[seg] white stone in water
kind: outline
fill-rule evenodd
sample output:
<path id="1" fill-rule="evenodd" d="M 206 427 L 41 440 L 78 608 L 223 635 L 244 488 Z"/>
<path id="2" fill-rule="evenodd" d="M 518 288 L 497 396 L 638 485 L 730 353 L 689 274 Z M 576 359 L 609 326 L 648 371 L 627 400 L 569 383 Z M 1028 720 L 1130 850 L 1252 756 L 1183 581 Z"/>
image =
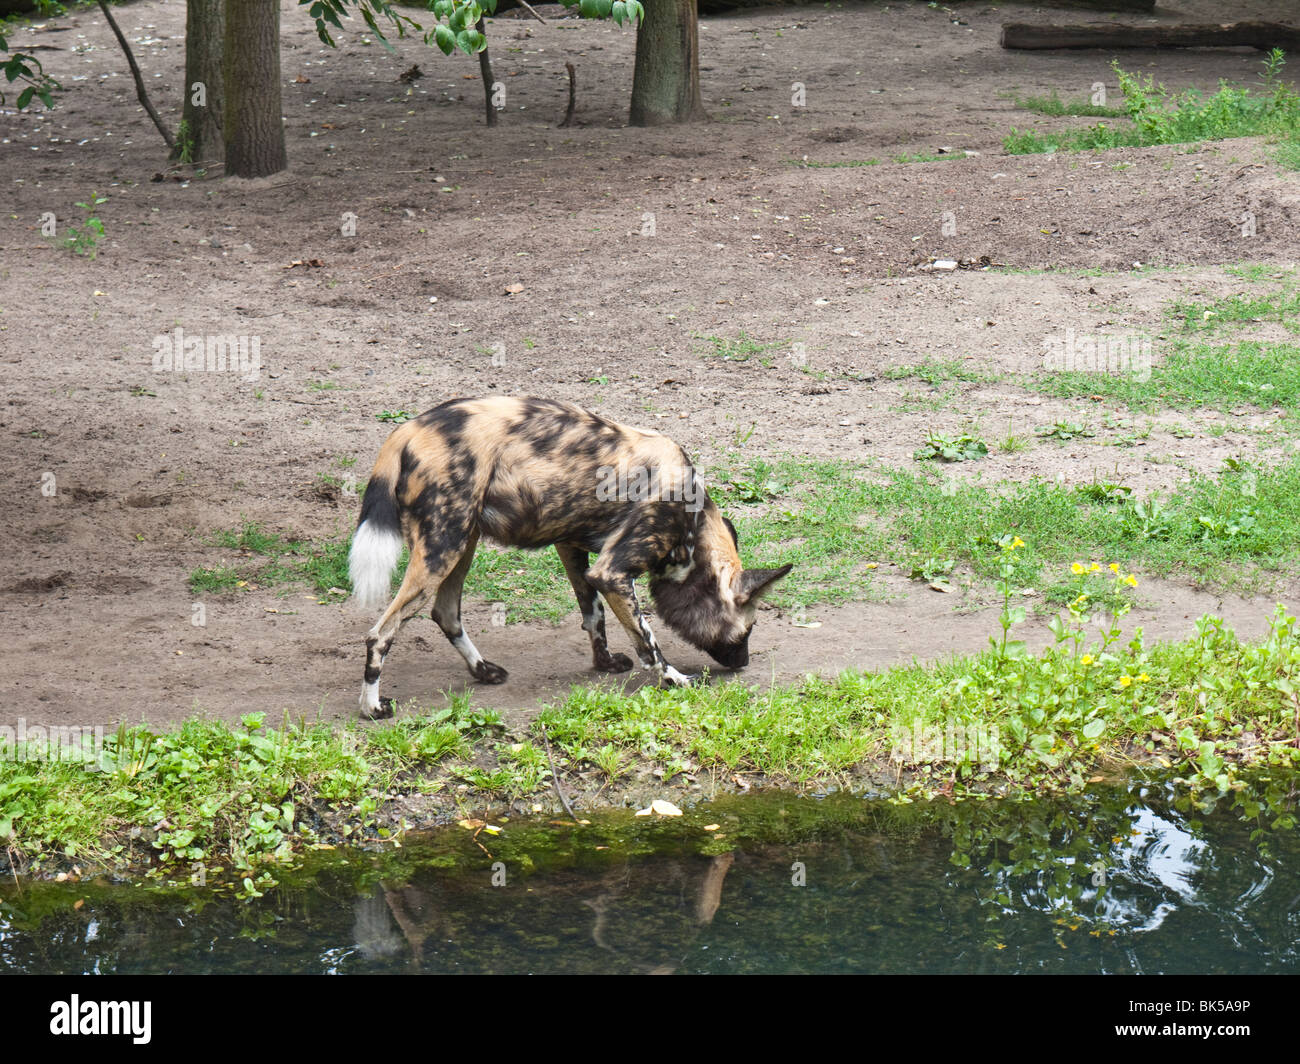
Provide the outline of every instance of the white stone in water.
<path id="1" fill-rule="evenodd" d="M 663 816 L 679 816 L 683 815 L 681 810 L 673 804 L 664 800 L 653 800 L 650 806 L 645 809 L 636 811 L 635 816 L 648 816 L 652 814 Z"/>

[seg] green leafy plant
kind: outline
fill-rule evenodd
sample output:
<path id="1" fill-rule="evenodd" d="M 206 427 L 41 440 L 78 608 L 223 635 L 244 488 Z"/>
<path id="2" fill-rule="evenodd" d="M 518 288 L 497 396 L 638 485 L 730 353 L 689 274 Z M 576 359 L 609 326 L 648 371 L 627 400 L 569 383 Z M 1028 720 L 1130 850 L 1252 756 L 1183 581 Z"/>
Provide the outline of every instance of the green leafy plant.
<path id="1" fill-rule="evenodd" d="M 746 470 L 727 473 L 719 478 L 721 490 L 737 501 L 745 503 L 759 503 L 781 495 L 788 490 L 788 486 L 778 478 L 769 464 L 762 460 L 755 460 Z"/>
<path id="2" fill-rule="evenodd" d="M 97 242 L 104 236 L 105 230 L 102 220 L 94 213 L 100 204 L 107 202 L 107 198 L 93 193 L 87 201 L 79 201 L 74 205 L 82 209 L 86 216 L 80 225 L 69 225 L 68 234 L 61 244 L 78 255 L 94 259 L 97 254 Z"/>
<path id="3" fill-rule="evenodd" d="M 1158 497 L 1154 494 L 1146 499 L 1134 499 L 1127 524 L 1135 534 L 1146 540 L 1160 540 L 1169 538 L 1171 530 L 1166 513 Z"/>
<path id="4" fill-rule="evenodd" d="M 1076 485 L 1074 489 L 1077 494 L 1084 498 L 1093 502 L 1108 504 L 1114 503 L 1122 505 L 1131 501 L 1133 496 L 1133 490 L 1131 486 L 1116 482 L 1103 482 L 1095 481 L 1089 484 Z"/>
<path id="5" fill-rule="evenodd" d="M 0 70 L 3 74 L 3 80 L 0 85 L 9 86 L 16 82 L 23 84 L 13 106 L 20 111 L 26 109 L 34 98 L 39 98 L 47 109 L 53 109 L 53 92 L 63 89 L 59 82 L 44 72 L 41 64 L 35 56 L 20 51 L 11 53 L 4 33 L 0 31 Z M 0 88 L 0 107 L 7 103 L 7 94 Z M 0 30 L 4 29 L 4 23 L 0 20 Z"/>
<path id="6" fill-rule="evenodd" d="M 1091 437 L 1096 434 L 1084 425 L 1058 420 L 1052 425 L 1040 429 L 1037 434 L 1041 438 L 1051 438 L 1066 441 L 1082 437 Z"/>
<path id="7" fill-rule="evenodd" d="M 955 559 L 951 558 L 943 559 L 929 557 L 924 560 L 913 565 L 909 575 L 910 579 L 924 581 L 928 583 L 941 582 L 947 583 L 947 577 L 952 571 L 955 565 Z"/>
<path id="8" fill-rule="evenodd" d="M 182 118 L 179 123 L 176 136 L 177 161 L 183 164 L 193 164 L 194 136 L 187 119 Z"/>
<path id="9" fill-rule="evenodd" d="M 423 33 L 424 43 L 437 46 L 446 56 L 458 49 L 466 54 L 474 54 L 486 48 L 486 37 L 475 28 L 482 18 L 496 13 L 497 0 L 435 0 L 427 5 L 436 22 L 428 31 L 412 18 L 395 10 L 392 0 L 299 0 L 300 5 L 307 6 L 316 26 L 319 38 L 329 47 L 335 45 L 329 28 L 342 29 L 342 19 L 350 14 L 349 6 L 355 8 L 380 43 L 391 50 L 391 46 L 379 25 L 380 16 L 391 22 L 399 37 L 405 36 L 408 28 Z M 627 22 L 638 22 L 644 18 L 644 10 L 639 0 L 561 0 L 565 7 L 575 9 L 582 18 L 610 18 L 620 26 Z"/>
<path id="10" fill-rule="evenodd" d="M 918 461 L 937 460 L 948 462 L 977 461 L 987 456 L 988 448 L 984 441 L 968 434 L 964 434 L 955 438 L 928 430 L 923 446 L 914 453 L 913 458 Z"/>

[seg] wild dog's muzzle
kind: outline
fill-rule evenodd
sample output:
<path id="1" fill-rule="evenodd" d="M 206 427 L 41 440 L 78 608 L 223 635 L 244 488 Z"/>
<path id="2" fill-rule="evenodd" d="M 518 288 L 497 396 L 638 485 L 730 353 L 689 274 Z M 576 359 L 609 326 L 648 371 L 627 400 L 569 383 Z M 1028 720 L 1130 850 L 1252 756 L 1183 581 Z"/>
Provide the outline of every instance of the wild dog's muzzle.
<path id="1" fill-rule="evenodd" d="M 744 639 L 738 643 L 730 644 L 718 643 L 706 650 L 720 665 L 730 669 L 737 669 L 745 667 L 749 662 L 748 639 L 748 632 Z"/>

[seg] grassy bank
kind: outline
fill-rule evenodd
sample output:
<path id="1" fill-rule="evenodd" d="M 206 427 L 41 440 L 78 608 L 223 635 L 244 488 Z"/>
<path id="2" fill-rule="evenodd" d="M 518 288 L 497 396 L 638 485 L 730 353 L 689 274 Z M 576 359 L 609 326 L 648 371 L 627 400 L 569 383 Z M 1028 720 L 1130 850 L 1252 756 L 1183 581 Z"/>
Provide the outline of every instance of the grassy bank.
<path id="1" fill-rule="evenodd" d="M 195 720 L 168 734 L 124 728 L 78 760 L 65 748 L 57 761 L 43 743 L 0 741 L 0 841 L 12 869 L 47 873 L 80 866 L 227 882 L 235 893 L 252 896 L 274 880 L 276 867 L 304 848 L 353 841 L 398 844 L 406 823 L 499 810 L 560 812 L 550 759 L 578 810 L 663 797 L 683 802 L 748 785 L 884 790 L 903 801 L 936 794 L 1018 796 L 1081 788 L 1093 775 L 1143 763 L 1174 771 L 1193 793 L 1235 791 L 1243 768 L 1267 765 L 1287 780 L 1300 764 L 1300 639 L 1294 619 L 1279 612 L 1264 643 L 1243 645 L 1214 618 L 1203 618 L 1186 641 L 1151 645 L 1122 625 L 1135 577 L 1099 565 L 1078 563 L 1070 575 L 1074 597 L 1054 626 L 1054 643 L 1034 656 L 1014 637 L 1025 610 L 1012 602 L 1012 580 L 1021 543 L 1014 539 L 999 549 L 1004 609 L 987 651 L 974 657 L 768 688 L 729 683 L 683 690 L 644 689 L 629 697 L 616 690 L 578 687 L 514 735 L 493 714 L 460 700 L 436 712 L 410 705 L 403 720 L 370 727 L 285 722 L 275 729 L 253 714 L 239 727 Z"/>

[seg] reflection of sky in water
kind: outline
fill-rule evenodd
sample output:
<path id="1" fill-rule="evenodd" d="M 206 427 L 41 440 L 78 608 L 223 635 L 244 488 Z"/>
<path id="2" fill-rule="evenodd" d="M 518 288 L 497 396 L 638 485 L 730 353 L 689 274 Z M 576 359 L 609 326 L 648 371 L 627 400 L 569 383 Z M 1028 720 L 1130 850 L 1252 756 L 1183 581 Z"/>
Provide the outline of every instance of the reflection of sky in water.
<path id="1" fill-rule="evenodd" d="M 1139 808 L 1133 826 L 1133 834 L 1122 865 L 1107 872 L 1113 887 L 1102 900 L 1099 915 L 1132 932 L 1150 931 L 1160 927 L 1170 913 L 1184 907 L 1202 905 L 1194 881 L 1198 876 L 1209 847 L 1174 822 L 1148 808 Z M 1145 885 L 1164 897 L 1151 912 L 1143 913 L 1139 901 L 1125 889 L 1137 884 Z"/>

